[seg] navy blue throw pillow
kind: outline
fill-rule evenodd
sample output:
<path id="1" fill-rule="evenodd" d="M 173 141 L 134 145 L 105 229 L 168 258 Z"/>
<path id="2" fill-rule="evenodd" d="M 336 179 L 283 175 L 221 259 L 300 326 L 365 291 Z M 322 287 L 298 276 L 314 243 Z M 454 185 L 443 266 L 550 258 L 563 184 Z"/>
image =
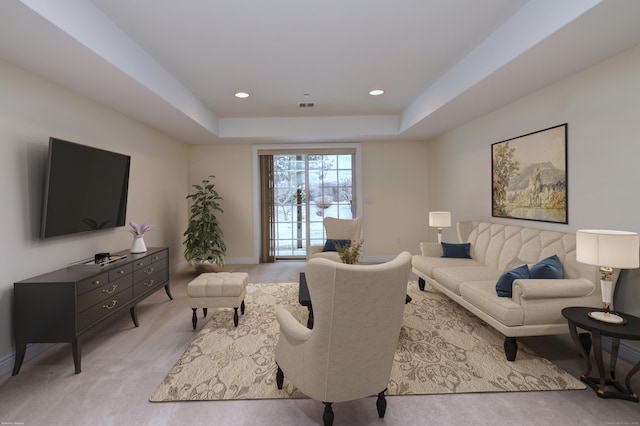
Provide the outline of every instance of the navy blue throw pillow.
<path id="1" fill-rule="evenodd" d="M 512 297 L 512 289 L 513 281 L 517 279 L 526 279 L 530 278 L 529 269 L 526 264 L 506 272 L 501 275 L 496 284 L 496 292 L 499 297 Z"/>
<path id="2" fill-rule="evenodd" d="M 530 269 L 530 278 L 539 279 L 563 279 L 563 270 L 562 265 L 557 255 L 554 255 L 549 257 L 542 260 L 534 265 Z"/>
<path id="3" fill-rule="evenodd" d="M 440 257 L 451 258 L 467 258 L 471 259 L 470 250 L 470 243 L 454 244 L 442 242 L 443 255 Z"/>
<path id="4" fill-rule="evenodd" d="M 324 246 L 322 251 L 325 252 L 333 251 L 337 251 L 336 244 L 340 246 L 349 246 L 351 242 L 350 240 L 336 239 L 327 239 Z"/>

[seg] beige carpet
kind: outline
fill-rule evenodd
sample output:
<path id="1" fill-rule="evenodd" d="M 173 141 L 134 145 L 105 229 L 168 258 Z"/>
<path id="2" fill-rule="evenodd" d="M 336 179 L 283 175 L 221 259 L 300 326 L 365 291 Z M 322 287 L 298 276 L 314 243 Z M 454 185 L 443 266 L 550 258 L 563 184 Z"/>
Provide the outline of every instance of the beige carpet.
<path id="1" fill-rule="evenodd" d="M 585 385 L 547 360 L 538 356 L 520 342 L 516 362 L 506 362 L 503 350 L 503 336 L 448 298 L 433 290 L 419 291 L 415 282 L 410 282 L 408 291 L 414 300 L 406 306 L 403 325 L 388 390 L 388 395 L 431 394 L 481 392 L 532 391 L 584 389 Z M 297 303 L 298 283 L 275 284 L 250 284 L 247 289 L 246 312 L 240 319 L 238 328 L 234 328 L 231 309 L 210 312 L 204 320 L 199 309 L 199 322 L 209 320 L 149 399 L 153 402 L 169 401 L 293 398 L 305 397 L 286 380 L 284 390 L 278 390 L 275 383 L 276 369 L 274 358 L 274 348 L 278 338 L 278 327 L 274 312 L 284 306 L 306 325 L 307 310 Z"/>

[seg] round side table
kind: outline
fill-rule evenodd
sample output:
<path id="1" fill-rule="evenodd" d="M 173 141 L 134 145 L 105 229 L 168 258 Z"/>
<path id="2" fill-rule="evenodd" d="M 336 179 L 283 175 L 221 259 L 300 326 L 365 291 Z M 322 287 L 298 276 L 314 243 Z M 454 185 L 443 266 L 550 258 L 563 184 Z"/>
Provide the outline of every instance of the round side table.
<path id="1" fill-rule="evenodd" d="M 586 364 L 587 371 L 579 378 L 592 388 L 600 398 L 617 398 L 636 402 L 640 401 L 638 395 L 631 388 L 631 377 L 640 370 L 640 361 L 630 370 L 625 379 L 626 389 L 615 379 L 615 370 L 619 347 L 620 339 L 629 340 L 640 340 L 640 318 L 627 314 L 614 312 L 625 321 L 621 324 L 612 324 L 592 319 L 587 313 L 600 310 L 592 307 L 570 307 L 562 309 L 562 315 L 567 319 L 572 338 Z M 599 374 L 599 378 L 589 377 L 592 368 L 588 352 L 578 335 L 577 331 L 578 327 L 591 333 L 595 359 Z M 612 349 L 610 359 L 610 378 L 607 378 L 604 368 L 601 337 L 607 336 L 612 338 Z M 615 390 L 605 390 L 605 386 L 613 386 Z"/>

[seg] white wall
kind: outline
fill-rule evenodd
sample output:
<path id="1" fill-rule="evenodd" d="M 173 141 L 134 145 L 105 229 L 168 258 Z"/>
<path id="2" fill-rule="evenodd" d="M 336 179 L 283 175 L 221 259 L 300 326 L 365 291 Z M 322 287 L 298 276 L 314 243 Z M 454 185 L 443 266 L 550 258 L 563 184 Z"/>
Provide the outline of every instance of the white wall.
<path id="1" fill-rule="evenodd" d="M 429 176 L 430 203 L 437 203 L 452 211 L 454 220 L 477 219 L 571 232 L 585 228 L 615 229 L 640 232 L 640 170 L 638 166 L 640 158 L 640 45 L 617 56 L 466 124 L 429 142 Z M 538 222 L 509 220 L 491 217 L 491 144 L 563 123 L 568 123 L 568 225 Z M 640 316 L 640 270 L 624 271 L 615 298 L 616 307 L 628 313 Z M 444 230 L 445 239 L 458 240 L 454 228 Z"/>
<path id="2" fill-rule="evenodd" d="M 420 242 L 428 240 L 437 241 L 436 231 L 428 227 L 428 211 L 438 209 L 435 205 L 430 209 L 428 203 L 427 173 L 428 145 L 424 142 L 390 141 L 365 141 L 362 146 L 363 204 L 364 260 L 383 260 L 406 250 L 418 255 Z"/>
<path id="3" fill-rule="evenodd" d="M 0 212 L 0 364 L 11 357 L 13 352 L 12 321 L 12 295 L 14 282 L 57 269 L 100 252 L 114 252 L 130 247 L 132 239 L 127 227 L 43 240 L 39 238 L 44 171 L 48 148 L 48 138 L 52 136 L 125 154 L 132 156 L 127 217 L 127 221 L 151 223 L 157 227 L 144 238 L 147 246 L 169 246 L 171 252 L 170 267 L 182 261 L 182 234 L 187 221 L 188 153 L 186 145 L 112 111 L 100 105 L 5 62 L 0 61 L 0 190 L 2 205 Z"/>
<path id="4" fill-rule="evenodd" d="M 189 181 L 191 185 L 199 184 L 210 175 L 216 176 L 212 180 L 216 190 L 223 199 L 219 202 L 224 213 L 216 214 L 225 238 L 225 243 L 227 247 L 225 262 L 238 264 L 245 263 L 257 263 L 257 259 L 253 254 L 254 240 L 254 229 L 253 214 L 254 210 L 253 181 L 252 146 L 245 142 L 223 145 L 190 146 L 189 150 L 190 164 Z M 191 188 L 189 193 L 193 193 L 195 189 Z"/>
<path id="5" fill-rule="evenodd" d="M 363 260 L 386 260 L 404 250 L 419 253 L 419 242 L 431 237 L 435 241 L 435 232 L 427 228 L 427 192 L 425 187 L 427 147 L 426 142 L 366 141 L 361 144 L 362 166 Z M 195 184 L 210 175 L 215 175 L 216 189 L 224 200 L 220 202 L 224 212 L 218 217 L 225 236 L 227 251 L 226 262 L 231 263 L 248 263 L 257 262 L 259 254 L 255 252 L 256 242 L 259 236 L 255 226 L 259 219 L 253 190 L 254 176 L 253 146 L 240 142 L 236 144 L 196 146 L 190 146 L 190 183 Z"/>

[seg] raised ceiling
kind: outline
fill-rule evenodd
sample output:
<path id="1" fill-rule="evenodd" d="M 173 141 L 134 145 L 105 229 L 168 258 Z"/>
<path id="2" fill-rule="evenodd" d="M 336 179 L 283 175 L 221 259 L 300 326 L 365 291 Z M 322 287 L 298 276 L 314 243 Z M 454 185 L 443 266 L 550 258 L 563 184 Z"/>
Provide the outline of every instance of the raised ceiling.
<path id="1" fill-rule="evenodd" d="M 426 139 L 439 134 L 640 43 L 640 2 L 616 0 L 394 0 L 57 0 L 1 0 L 0 5 L 0 57 L 172 135 L 188 143 L 201 144 L 238 141 L 299 142 L 387 139 Z M 368 91 L 378 88 L 386 91 L 382 96 L 369 96 Z M 251 95 L 241 100 L 233 95 L 240 90 Z M 314 107 L 299 108 L 300 102 L 313 103 Z"/>

